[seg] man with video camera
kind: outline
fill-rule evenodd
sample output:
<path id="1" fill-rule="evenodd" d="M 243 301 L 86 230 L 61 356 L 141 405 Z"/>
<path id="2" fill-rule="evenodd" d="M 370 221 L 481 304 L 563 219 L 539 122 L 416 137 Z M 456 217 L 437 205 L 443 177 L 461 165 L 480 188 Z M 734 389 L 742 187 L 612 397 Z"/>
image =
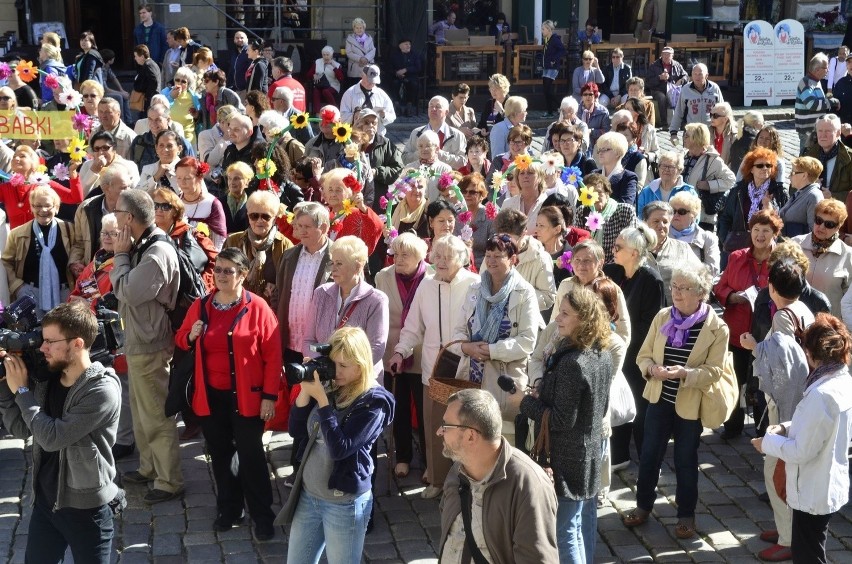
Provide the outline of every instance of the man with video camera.
<path id="1" fill-rule="evenodd" d="M 42 320 L 42 351 L 50 373 L 42 374 L 30 370 L 20 357 L 0 351 L 6 386 L 0 384 L 0 408 L 5 426 L 15 437 L 23 439 L 32 436 L 34 506 L 29 526 L 26 561 L 44 563 L 61 562 L 69 544 L 75 562 L 109 563 L 113 536 L 113 506 L 123 507 L 123 492 L 114 482 L 116 471 L 111 450 L 116 438 L 121 400 L 120 384 L 113 370 L 90 360 L 90 349 L 98 333 L 98 320 L 85 302 L 64 303 L 48 312 Z"/>

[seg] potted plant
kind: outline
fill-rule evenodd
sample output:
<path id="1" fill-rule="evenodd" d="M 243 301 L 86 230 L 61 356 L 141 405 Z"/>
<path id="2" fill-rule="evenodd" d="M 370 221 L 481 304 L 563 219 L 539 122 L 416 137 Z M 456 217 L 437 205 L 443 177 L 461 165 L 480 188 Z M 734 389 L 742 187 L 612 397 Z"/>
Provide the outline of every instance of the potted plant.
<path id="1" fill-rule="evenodd" d="M 802 22 L 805 26 L 807 31 L 807 35 L 812 37 L 814 49 L 837 49 L 841 44 L 846 31 L 847 21 L 843 14 L 841 14 L 839 5 L 832 9 L 834 10 L 816 13 L 812 18 Z"/>

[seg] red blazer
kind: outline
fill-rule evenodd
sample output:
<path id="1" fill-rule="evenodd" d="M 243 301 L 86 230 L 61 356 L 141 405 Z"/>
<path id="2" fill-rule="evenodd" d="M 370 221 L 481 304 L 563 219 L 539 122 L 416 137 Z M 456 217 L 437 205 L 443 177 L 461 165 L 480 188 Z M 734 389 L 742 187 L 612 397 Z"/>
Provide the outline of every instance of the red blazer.
<path id="1" fill-rule="evenodd" d="M 731 293 L 743 291 L 755 284 L 760 289 L 768 287 L 768 261 L 765 261 L 759 268 L 753 256 L 750 248 L 736 250 L 730 254 L 727 266 L 723 272 L 721 278 L 714 288 L 714 292 L 720 303 L 726 307 L 723 318 L 729 328 L 729 341 L 733 346 L 740 347 L 740 334 L 751 331 L 752 317 L 752 311 L 749 304 L 728 304 L 727 299 Z"/>
<path id="2" fill-rule="evenodd" d="M 0 183 L 0 201 L 3 202 L 11 229 L 24 224 L 34 218 L 29 201 L 29 192 L 36 186 L 31 184 L 24 184 L 18 187 L 12 186 L 11 182 Z M 62 203 L 71 204 L 80 204 L 84 198 L 82 186 L 78 177 L 70 179 L 70 188 L 51 180 L 49 184 L 59 196 Z"/>
<path id="3" fill-rule="evenodd" d="M 282 358 L 281 341 L 277 318 L 264 299 L 244 289 L 242 301 L 236 307 L 241 309 L 232 331 L 231 344 L 234 359 L 238 413 L 244 417 L 259 417 L 261 399 L 277 400 L 281 380 Z M 204 373 L 203 352 L 203 333 L 195 344 L 195 389 L 192 401 L 193 411 L 200 416 L 211 416 L 207 398 Z M 193 324 L 200 319 L 202 297 L 192 304 L 175 338 L 176 346 L 189 351 L 188 335 Z M 208 318 L 213 307 L 210 301 L 215 291 L 207 302 Z"/>

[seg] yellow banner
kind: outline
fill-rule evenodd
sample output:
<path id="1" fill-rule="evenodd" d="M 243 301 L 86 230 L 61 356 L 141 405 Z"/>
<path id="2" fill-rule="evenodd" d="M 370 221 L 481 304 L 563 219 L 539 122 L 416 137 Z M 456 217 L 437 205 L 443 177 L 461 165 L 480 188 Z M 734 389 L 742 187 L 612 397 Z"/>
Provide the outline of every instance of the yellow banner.
<path id="1" fill-rule="evenodd" d="M 7 139 L 70 139 L 80 134 L 74 130 L 72 118 L 75 112 L 71 111 L 38 111 L 21 109 L 14 112 L 8 111 L 0 111 L 0 138 Z"/>

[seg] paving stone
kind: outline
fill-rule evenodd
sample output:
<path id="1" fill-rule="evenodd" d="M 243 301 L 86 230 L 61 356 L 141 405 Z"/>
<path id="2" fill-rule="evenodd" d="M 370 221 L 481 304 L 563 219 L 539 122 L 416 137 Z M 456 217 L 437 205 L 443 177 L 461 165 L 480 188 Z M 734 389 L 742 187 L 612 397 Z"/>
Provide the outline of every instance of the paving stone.
<path id="1" fill-rule="evenodd" d="M 205 564 L 213 562 L 220 562 L 222 557 L 220 545 L 216 544 L 210 544 L 206 545 L 195 545 L 186 547 L 187 555 L 187 561 L 191 563 Z"/>
<path id="2" fill-rule="evenodd" d="M 184 556 L 177 554 L 179 555 L 174 555 L 154 556 L 154 564 L 182 564 L 184 561 Z"/>
<path id="3" fill-rule="evenodd" d="M 246 558 L 248 553 L 254 554 L 254 544 L 249 540 L 239 539 L 241 540 L 224 540 L 221 542 L 222 550 L 225 555 L 243 554 Z"/>
<path id="4" fill-rule="evenodd" d="M 152 552 L 154 556 L 173 555 L 177 555 L 181 554 L 182 548 L 182 544 L 180 534 L 175 533 L 173 534 L 155 534 L 153 540 Z"/>
<path id="5" fill-rule="evenodd" d="M 216 533 L 212 531 L 207 531 L 205 532 L 198 532 L 186 533 L 182 536 L 184 546 L 207 544 L 213 544 L 217 542 Z"/>
<path id="6" fill-rule="evenodd" d="M 392 544 L 382 544 L 378 545 L 365 545 L 364 550 L 364 554 L 370 561 L 377 560 L 398 558 L 399 556 L 396 547 Z M 409 543 L 405 543 L 406 551 Z"/>
<path id="7" fill-rule="evenodd" d="M 184 514 L 178 514 L 176 515 L 168 515 L 158 516 L 154 518 L 153 523 L 155 534 L 163 532 L 183 533 L 186 529 L 186 518 Z"/>

